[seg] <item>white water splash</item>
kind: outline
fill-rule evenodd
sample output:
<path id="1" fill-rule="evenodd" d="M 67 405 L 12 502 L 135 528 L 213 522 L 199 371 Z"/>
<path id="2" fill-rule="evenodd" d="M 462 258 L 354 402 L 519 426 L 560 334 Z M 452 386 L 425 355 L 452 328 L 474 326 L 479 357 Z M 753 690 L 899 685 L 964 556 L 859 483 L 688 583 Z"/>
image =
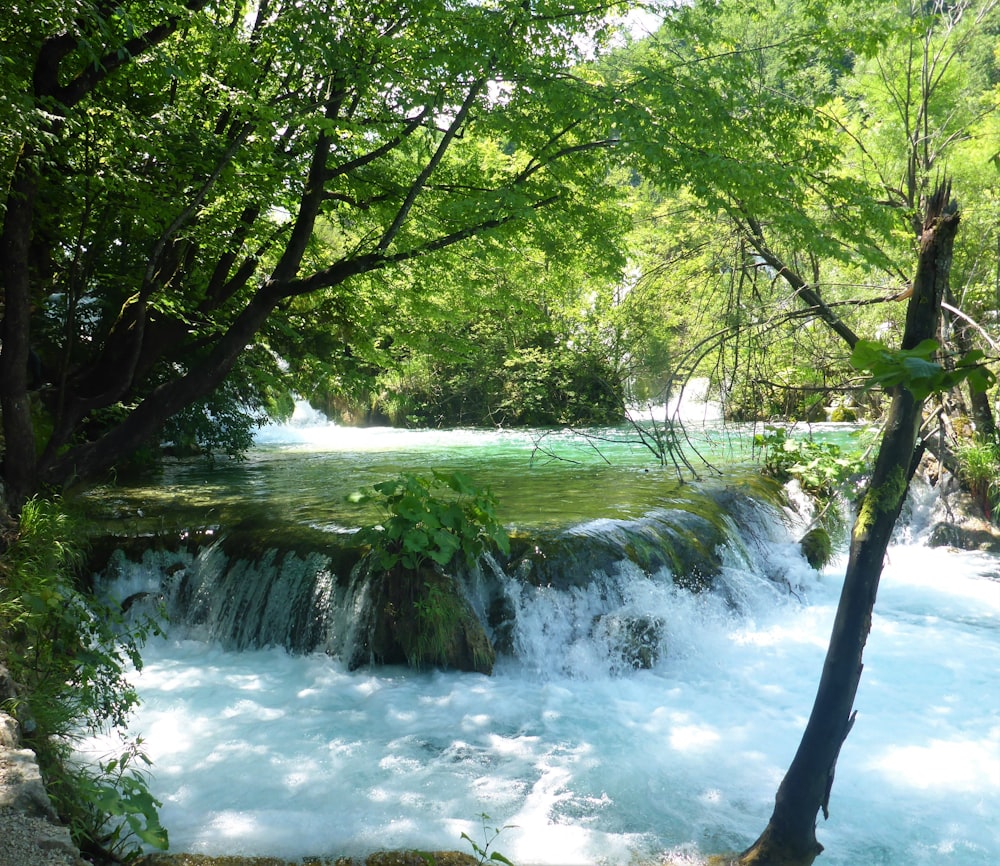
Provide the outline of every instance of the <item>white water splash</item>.
<path id="1" fill-rule="evenodd" d="M 803 601 L 747 574 L 739 612 L 717 595 L 691 595 L 635 576 L 624 603 L 667 622 L 667 652 L 652 669 L 621 675 L 598 663 L 601 649 L 567 633 L 585 634 L 595 601 L 540 591 L 522 628 L 531 661 L 502 660 L 494 677 L 392 668 L 348 673 L 339 661 L 322 655 L 294 657 L 279 649 L 230 654 L 209 643 L 174 639 L 150 644 L 138 685 L 145 702 L 135 722 L 155 763 L 153 785 L 175 851 L 289 857 L 361 853 L 384 848 L 465 848 L 462 832 L 484 842 L 478 814 L 489 813 L 491 826 L 510 825 L 493 845 L 519 864 L 582 864 L 678 861 L 698 863 L 705 854 L 746 847 L 763 827 L 812 705 L 845 562 L 812 576 L 784 547 L 774 547 Z M 1000 566 L 996 557 L 927 548 L 909 539 L 890 548 L 856 705 L 859 718 L 841 754 L 828 820 L 818 827 L 827 866 L 968 866 L 1000 862 L 1000 829 L 995 820 L 1000 787 L 1000 674 L 994 662 L 1000 648 Z"/>

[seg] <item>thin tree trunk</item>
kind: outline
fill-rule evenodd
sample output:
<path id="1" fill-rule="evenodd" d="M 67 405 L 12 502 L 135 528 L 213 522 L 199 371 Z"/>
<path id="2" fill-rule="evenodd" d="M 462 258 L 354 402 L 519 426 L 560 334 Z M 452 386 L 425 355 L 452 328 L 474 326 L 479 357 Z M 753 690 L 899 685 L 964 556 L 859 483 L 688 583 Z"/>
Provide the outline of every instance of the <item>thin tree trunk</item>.
<path id="1" fill-rule="evenodd" d="M 894 390 L 888 419 L 871 480 L 854 525 L 845 580 L 813 709 L 794 759 L 777 792 L 772 817 L 759 839 L 736 860 L 740 866 L 809 866 L 823 849 L 816 837 L 816 823 L 819 810 L 828 818 L 829 797 L 839 752 L 855 720 L 854 702 L 863 669 L 862 655 L 871 627 L 872 615 L 886 550 L 908 489 L 915 463 L 914 455 L 922 416 L 922 402 L 900 385 Z M 909 302 L 902 346 L 906 350 L 936 335 L 940 304 L 947 287 L 959 218 L 955 205 L 949 201 L 950 184 L 941 185 L 927 206 L 913 294 Z"/>
<path id="2" fill-rule="evenodd" d="M 971 388 L 966 388 L 970 415 L 975 427 L 976 433 L 984 439 L 990 441 L 997 441 L 997 428 L 988 393 Z M 951 325 L 952 340 L 960 353 L 967 354 L 974 348 L 973 327 L 968 319 L 964 319 L 949 310 L 947 314 Z M 957 302 L 950 290 L 944 298 L 951 307 L 957 307 Z"/>

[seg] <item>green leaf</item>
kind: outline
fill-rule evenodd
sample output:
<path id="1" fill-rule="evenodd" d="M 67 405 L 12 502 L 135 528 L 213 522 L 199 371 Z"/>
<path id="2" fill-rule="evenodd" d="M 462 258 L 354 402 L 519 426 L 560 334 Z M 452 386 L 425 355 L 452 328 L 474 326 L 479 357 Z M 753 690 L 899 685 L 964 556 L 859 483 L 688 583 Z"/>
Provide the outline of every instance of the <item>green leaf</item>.
<path id="1" fill-rule="evenodd" d="M 427 533 L 422 529 L 415 527 L 404 532 L 402 538 L 403 550 L 408 553 L 422 553 L 428 550 L 429 546 L 429 538 Z"/>

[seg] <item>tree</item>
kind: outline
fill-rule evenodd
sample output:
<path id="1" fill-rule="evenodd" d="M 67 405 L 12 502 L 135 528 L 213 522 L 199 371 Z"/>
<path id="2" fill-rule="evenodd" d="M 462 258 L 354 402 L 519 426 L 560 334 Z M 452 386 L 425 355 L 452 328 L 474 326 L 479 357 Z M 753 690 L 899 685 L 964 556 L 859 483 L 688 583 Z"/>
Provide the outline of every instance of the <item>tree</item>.
<path id="1" fill-rule="evenodd" d="M 319 310 L 340 320 L 309 323 L 336 333 L 354 327 L 357 279 L 424 260 L 485 234 L 498 237 L 548 211 L 539 233 L 568 230 L 558 213 L 580 215 L 604 171 L 601 156 L 614 142 L 587 120 L 593 86 L 568 71 L 610 33 L 601 0 L 545 0 L 467 5 L 431 0 L 408 4 L 323 0 L 305 4 L 283 0 L 193 0 L 163 4 L 49 1 L 17 5 L 0 25 L 17 62 L 1 69 L 14 158 L 3 164 L 7 179 L 1 251 L 4 315 L 0 361 L 6 496 L 15 506 L 40 486 L 96 477 L 145 442 L 169 420 L 204 405 L 252 348 L 253 357 L 230 391 L 237 403 L 259 401 L 291 359 L 276 356 L 277 333 Z"/>
<path id="2" fill-rule="evenodd" d="M 798 750 L 777 792 L 774 811 L 760 838 L 736 861 L 742 866 L 809 866 L 822 849 L 815 836 L 817 812 L 827 813 L 837 757 L 855 719 L 853 706 L 862 671 L 862 654 L 871 626 L 871 620 L 886 551 L 918 460 L 917 446 L 925 394 L 908 380 L 892 389 L 892 400 L 871 478 L 862 499 L 852 532 L 848 566 L 815 702 Z M 927 202 L 913 292 L 908 302 L 906 324 L 901 349 L 907 352 L 937 335 L 941 302 L 947 291 L 959 218 L 956 204 L 950 200 L 950 185 L 944 182 Z"/>
<path id="3" fill-rule="evenodd" d="M 757 841 L 737 859 L 742 866 L 811 864 L 821 849 L 815 837 L 817 812 L 827 809 L 836 761 L 854 718 L 852 711 L 884 555 L 917 461 L 916 446 L 924 399 L 969 378 L 986 385 L 991 377 L 978 378 L 978 355 L 955 361 L 951 351 L 930 360 L 938 338 L 941 304 L 948 296 L 958 215 L 947 183 L 928 193 L 947 153 L 958 165 L 963 144 L 978 152 L 970 134 L 995 120 L 996 84 L 978 48 L 995 45 L 996 3 L 879 4 L 871 30 L 854 4 L 845 40 L 834 33 L 838 4 L 807 4 L 801 15 L 780 2 L 763 11 L 737 3 L 694 4 L 679 10 L 656 39 L 625 58 L 620 75 L 632 81 L 621 117 L 640 170 L 665 189 L 691 192 L 712 213 L 723 214 L 749 253 L 741 266 L 766 273 L 772 284 L 785 284 L 785 300 L 838 336 L 856 364 L 893 387 L 881 449 L 854 528 L 844 588 L 814 708 L 798 752 L 777 794 L 772 819 Z M 841 313 L 870 304 L 907 299 L 900 349 L 895 351 L 860 339 L 867 334 Z M 880 297 L 854 301 L 836 294 L 838 276 L 860 272 L 869 285 L 881 283 Z M 884 112 L 858 100 L 860 91 L 882 96 Z M 914 246 L 918 263 L 912 282 L 908 265 Z M 871 67 L 883 70 L 877 79 L 863 77 Z M 762 294 L 754 294 L 746 307 L 761 303 Z M 760 313 L 760 328 L 774 326 Z"/>
<path id="4" fill-rule="evenodd" d="M 779 316 L 789 322 L 788 333 L 794 336 L 811 318 L 823 322 L 838 335 L 842 365 L 857 336 L 828 295 L 844 267 L 863 267 L 867 272 L 889 271 L 895 250 L 888 249 L 895 218 L 879 201 L 878 189 L 863 175 L 844 170 L 843 143 L 824 108 L 834 101 L 854 56 L 873 51 L 885 34 L 885 14 L 853 14 L 845 28 L 839 4 L 744 3 L 738 2 L 684 4 L 670 11 L 660 32 L 607 61 L 608 74 L 623 90 L 617 111 L 624 149 L 634 160 L 636 171 L 676 203 L 674 223 L 687 223 L 680 236 L 704 229 L 694 246 L 715 252 L 714 274 L 698 282 L 715 281 L 714 329 L 698 332 L 696 340 L 715 338 L 695 349 L 697 360 L 716 346 L 733 346 L 716 387 L 727 397 L 755 374 L 741 365 L 758 359 L 760 353 L 741 351 L 737 338 L 763 328 L 769 353 L 775 352 Z M 669 259 L 677 245 L 668 242 L 664 259 Z M 660 285 L 670 280 L 677 268 L 670 267 Z"/>
<path id="5" fill-rule="evenodd" d="M 457 426 L 618 422 L 623 412 L 615 350 L 605 339 L 602 316 L 624 264 L 612 243 L 588 241 L 587 234 L 607 239 L 623 235 L 622 212 L 610 188 L 589 196 L 588 211 L 560 217 L 573 232 L 550 225 L 539 231 L 551 214 L 497 237 L 479 237 L 410 267 L 401 267 L 354 281 L 358 294 L 380 311 L 346 329 L 351 361 L 362 367 L 352 381 L 345 379 L 346 363 L 331 364 L 329 354 L 336 351 L 337 336 L 310 330 L 305 310 L 327 303 L 322 296 L 296 306 L 303 325 L 267 337 L 280 356 L 296 360 L 290 375 L 296 391 L 333 417 L 425 426 Z"/>
<path id="6" fill-rule="evenodd" d="M 962 173 L 962 196 L 980 224 L 977 236 L 956 249 L 956 272 L 965 285 L 962 306 L 981 296 L 982 275 L 994 271 L 984 260 L 982 237 L 995 237 L 995 174 L 981 171 L 989 159 L 986 131 L 996 126 L 996 66 L 992 58 L 998 6 L 991 0 L 943 4 L 793 4 L 695 3 L 672 10 L 659 34 L 607 60 L 606 66 L 623 88 L 619 112 L 623 149 L 634 157 L 636 170 L 659 188 L 665 199 L 661 209 L 672 213 L 668 238 L 686 238 L 690 250 L 714 251 L 714 270 L 692 276 L 672 240 L 665 240 L 644 270 L 661 294 L 696 279 L 699 307 L 709 304 L 715 329 L 693 329 L 694 343 L 674 345 L 674 361 L 713 375 L 732 412 L 799 413 L 809 393 L 822 400 L 824 388 L 858 386 L 846 359 L 859 336 L 872 336 L 877 328 L 899 333 L 904 305 L 894 300 L 906 290 L 920 222 L 920 199 L 942 166 Z"/>
<path id="7" fill-rule="evenodd" d="M 921 235 L 921 200 L 943 166 L 970 196 L 976 190 L 975 207 L 969 209 L 976 224 L 964 234 L 968 241 L 958 244 L 955 273 L 962 300 L 949 287 L 940 341 L 964 354 L 972 349 L 975 338 L 968 315 L 981 320 L 983 311 L 995 307 L 994 272 L 995 244 L 983 245 L 982 238 L 995 238 L 1000 228 L 994 204 L 997 172 L 983 171 L 994 155 L 989 141 L 998 121 L 996 89 L 1000 74 L 994 48 L 1000 22 L 997 0 L 963 0 L 949 3 L 900 4 L 894 28 L 880 53 L 859 61 L 845 87 L 844 101 L 836 119 L 851 141 L 852 159 L 878 179 L 885 201 L 908 218 L 914 238 Z M 954 410 L 970 418 L 980 434 L 993 441 L 997 428 L 986 393 L 971 389 L 966 396 L 956 391 L 948 397 Z"/>

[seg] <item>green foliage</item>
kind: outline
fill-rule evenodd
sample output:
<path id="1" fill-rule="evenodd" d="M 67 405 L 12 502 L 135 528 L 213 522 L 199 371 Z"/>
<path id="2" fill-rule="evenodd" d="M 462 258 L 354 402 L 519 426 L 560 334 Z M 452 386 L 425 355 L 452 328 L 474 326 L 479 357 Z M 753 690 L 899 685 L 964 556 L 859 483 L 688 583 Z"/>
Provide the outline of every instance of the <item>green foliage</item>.
<path id="1" fill-rule="evenodd" d="M 413 666 L 420 667 L 428 658 L 434 658 L 440 647 L 445 646 L 456 626 L 454 603 L 442 586 L 437 583 L 427 583 L 421 596 L 414 601 L 413 606 L 417 619 L 416 637 L 409 649 L 408 659 Z"/>
<path id="2" fill-rule="evenodd" d="M 483 844 L 479 843 L 463 831 L 461 838 L 469 843 L 478 859 L 479 866 L 483 866 L 488 862 L 498 862 L 508 866 L 515 866 L 508 858 L 498 851 L 489 851 L 492 845 L 504 830 L 511 829 L 516 825 L 505 825 L 501 827 L 492 827 L 487 823 L 491 821 L 490 815 L 482 812 L 480 816 L 483 832 Z"/>
<path id="3" fill-rule="evenodd" d="M 365 393 L 379 395 L 381 374 L 407 373 L 413 355 L 449 356 L 453 339 L 481 314 L 479 289 L 488 283 L 496 320 L 511 328 L 524 298 L 567 318 L 566 339 L 588 315 L 590 290 L 612 286 L 625 260 L 618 239 L 625 223 L 606 178 L 613 139 L 597 108 L 599 89 L 572 69 L 610 43 L 606 7 L 581 0 L 502 0 L 474 6 L 443 0 L 243 4 L 76 0 L 43 0 L 8 8 L 0 24 L 0 210 L 17 200 L 27 211 L 18 223 L 32 235 L 31 254 L 12 243 L 0 245 L 1 270 L 29 274 L 17 289 L 23 308 L 32 307 L 31 338 L 47 377 L 36 397 L 48 417 L 39 468 L 54 482 L 99 473 L 160 433 L 169 416 L 177 416 L 165 434 L 181 447 L 238 452 L 260 409 L 270 410 L 293 392 L 325 405 L 366 403 Z M 230 375 L 239 400 L 225 399 L 226 413 L 208 397 Z M 223 420 L 223 434 L 212 436 L 211 421 Z M 241 367 L 235 360 L 249 349 L 254 359 Z M 29 440 L 8 434 L 6 445 Z"/>
<path id="4" fill-rule="evenodd" d="M 1000 446 L 996 442 L 976 436 L 972 438 L 961 440 L 955 450 L 959 465 L 959 477 L 981 508 L 988 519 L 993 519 L 1000 496 Z"/>
<path id="5" fill-rule="evenodd" d="M 482 823 L 483 831 L 483 843 L 481 844 L 463 831 L 460 838 L 469 843 L 477 860 L 478 866 L 484 866 L 488 862 L 505 864 L 503 866 L 514 866 L 511 860 L 498 851 L 489 851 L 493 844 L 503 831 L 513 828 L 517 825 L 505 825 L 501 827 L 492 827 L 487 823 L 492 820 L 488 814 L 482 812 L 479 817 Z M 437 866 L 437 859 L 432 852 L 417 851 L 416 853 L 424 862 L 428 866 Z"/>
<path id="6" fill-rule="evenodd" d="M 630 159 L 635 225 L 632 238 L 637 276 L 623 305 L 630 314 L 624 322 L 642 349 L 636 365 L 646 389 L 645 358 L 664 354 L 680 375 L 709 376 L 726 401 L 727 415 L 738 418 L 811 417 L 810 408 L 852 379 L 843 334 L 833 335 L 821 320 L 831 314 L 860 338 L 899 332 L 906 304 L 888 302 L 902 289 L 900 275 L 911 272 L 921 201 L 946 155 L 963 209 L 963 226 L 974 221 L 975 229 L 960 232 L 953 272 L 962 288 L 962 307 L 975 318 L 995 306 L 991 239 L 1000 225 L 999 173 L 984 169 L 994 153 L 998 126 L 996 38 L 1000 6 L 980 0 L 959 4 L 888 4 L 871 1 L 810 3 L 696 2 L 672 5 L 656 37 L 631 44 L 600 69 L 623 90 L 616 108 L 624 152 Z"/>
<path id="7" fill-rule="evenodd" d="M 912 349 L 893 350 L 878 342 L 862 340 L 856 345 L 849 361 L 855 369 L 869 373 L 869 387 L 878 386 L 888 389 L 901 385 L 911 392 L 916 400 L 923 400 L 932 394 L 947 391 L 966 381 L 974 390 L 984 391 L 996 382 L 996 376 L 983 364 L 984 354 L 981 350 L 972 350 L 959 359 L 953 369 L 947 369 L 931 359 L 941 346 L 936 340 L 926 339 Z"/>
<path id="8" fill-rule="evenodd" d="M 830 415 L 830 421 L 836 423 L 849 423 L 858 421 L 856 410 L 852 407 L 841 402 L 834 405 L 831 410 Z"/>
<path id="9" fill-rule="evenodd" d="M 68 813 L 75 828 L 83 828 L 82 838 L 93 841 L 106 852 L 131 860 L 139 844 L 165 850 L 169 847 L 168 832 L 160 823 L 158 809 L 162 804 L 150 793 L 147 773 L 152 761 L 141 751 L 142 739 L 137 738 L 124 744 L 118 756 L 99 761 L 97 765 L 67 766 L 68 773 L 49 786 L 60 794 L 60 798 L 72 798 Z"/>
<path id="10" fill-rule="evenodd" d="M 253 443 L 255 430 L 267 423 L 270 414 L 278 415 L 276 405 L 269 414 L 261 408 L 267 401 L 266 395 L 249 387 L 241 394 L 234 381 L 227 381 L 207 399 L 190 404 L 171 417 L 164 426 L 161 439 L 164 448 L 178 456 L 202 455 L 211 462 L 220 453 L 237 460 L 243 459 Z"/>
<path id="11" fill-rule="evenodd" d="M 122 741 L 122 753 L 95 767 L 79 764 L 72 756 L 72 743 L 82 733 L 121 732 L 138 697 L 125 676 L 128 665 L 141 669 L 140 647 L 155 624 L 126 625 L 120 611 L 107 607 L 76 587 L 74 577 L 82 562 L 79 533 L 59 503 L 34 498 L 23 506 L 18 530 L 0 561 L 0 635 L 4 636 L 3 654 L 21 693 L 11 709 L 28 731 L 57 809 L 69 823 L 75 839 L 124 856 L 137 841 L 166 848 L 166 834 L 158 820 L 157 805 L 137 764 L 147 763 L 138 741 Z"/>
<path id="12" fill-rule="evenodd" d="M 457 664 L 462 642 L 467 646 L 472 669 L 483 672 L 491 671 L 495 660 L 495 654 L 489 642 L 476 626 L 475 617 L 452 578 L 440 575 L 425 575 L 421 586 L 410 586 L 412 602 L 413 623 L 400 623 L 399 638 L 409 664 L 417 669 L 436 664 L 446 666 Z M 400 614 L 405 617 L 407 612 L 403 609 Z"/>
<path id="13" fill-rule="evenodd" d="M 763 451 L 762 472 L 784 483 L 793 478 L 798 479 L 804 490 L 817 497 L 828 499 L 866 471 L 866 463 L 860 451 L 847 452 L 835 443 L 817 441 L 811 437 L 800 438 L 789 435 L 785 428 L 770 427 L 764 434 L 755 435 L 755 445 Z"/>
<path id="14" fill-rule="evenodd" d="M 444 569 L 459 555 L 469 566 L 492 544 L 505 553 L 509 552 L 509 537 L 496 515 L 496 501 L 490 492 L 477 487 L 462 472 L 448 473 L 434 470 L 432 477 L 404 472 L 399 478 L 375 484 L 371 489 L 351 495 L 353 502 L 375 497 L 387 515 L 380 525 L 363 527 L 359 532 L 358 541 L 369 545 L 380 569 L 387 572 L 399 565 L 410 571 L 417 571 L 429 561 Z"/>

